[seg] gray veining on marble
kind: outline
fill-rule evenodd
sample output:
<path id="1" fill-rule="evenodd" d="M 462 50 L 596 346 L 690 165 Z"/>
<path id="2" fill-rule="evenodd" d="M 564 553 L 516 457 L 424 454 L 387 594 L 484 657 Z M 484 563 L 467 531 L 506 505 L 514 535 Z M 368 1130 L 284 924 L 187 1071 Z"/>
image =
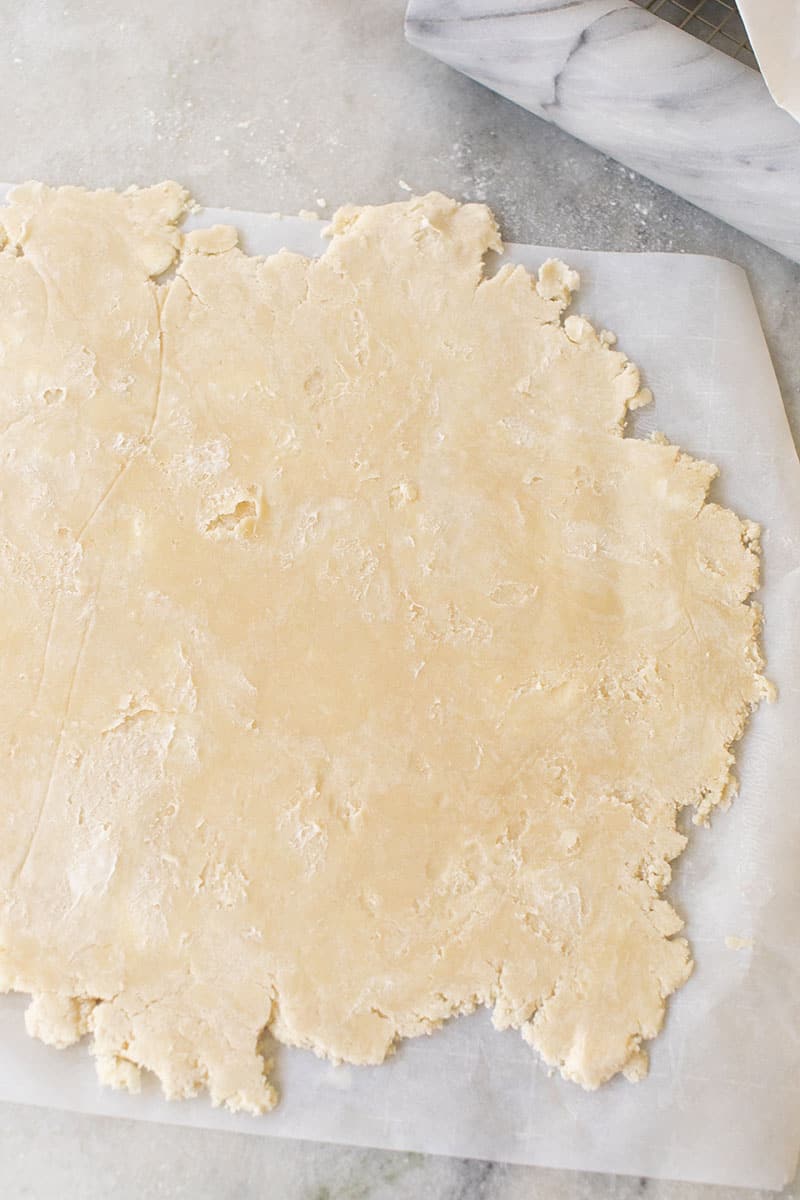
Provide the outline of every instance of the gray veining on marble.
<path id="1" fill-rule="evenodd" d="M 800 267 L 404 43 L 403 0 L 173 0 L 28 0 L 23 4 L 0 0 L 3 34 L 0 44 L 0 177 L 111 186 L 177 176 L 202 203 L 258 210 L 317 208 L 325 215 L 347 200 L 380 202 L 404 197 L 400 178 L 419 192 L 431 188 L 492 203 L 509 240 L 606 249 L 685 251 L 720 255 L 747 268 L 796 437 L 800 441 Z M 615 1178 L 370 1151 L 86 1117 L 0 1104 L 0 1198 L 48 1200 L 370 1200 L 744 1200 L 757 1192 Z"/>
<path id="2" fill-rule="evenodd" d="M 800 262 L 800 126 L 774 104 L 760 74 L 626 0 L 410 0 L 406 25 L 408 40 L 485 85 Z"/>

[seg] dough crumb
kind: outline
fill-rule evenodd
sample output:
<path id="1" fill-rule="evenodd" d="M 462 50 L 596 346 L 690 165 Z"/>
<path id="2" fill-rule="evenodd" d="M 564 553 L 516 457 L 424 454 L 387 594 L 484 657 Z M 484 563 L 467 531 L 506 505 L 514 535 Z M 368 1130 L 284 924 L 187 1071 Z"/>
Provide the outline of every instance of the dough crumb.
<path id="1" fill-rule="evenodd" d="M 184 242 L 184 253 L 213 255 L 227 252 L 237 246 L 239 241 L 238 232 L 234 227 L 226 225 L 216 225 L 208 228 L 195 230 L 185 235 Z"/>
<path id="2" fill-rule="evenodd" d="M 641 1049 L 634 1052 L 623 1070 L 624 1077 L 630 1082 L 640 1082 L 647 1075 L 649 1068 L 649 1056 L 645 1050 Z"/>
<path id="3" fill-rule="evenodd" d="M 65 1048 L 81 1040 L 90 1030 L 91 1015 L 96 1004 L 95 1000 L 78 998 L 58 993 L 38 993 L 32 997 L 25 1014 L 25 1026 L 29 1035 L 38 1038 L 46 1044 L 59 1048 Z"/>
<path id="4" fill-rule="evenodd" d="M 117 1055 L 99 1055 L 95 1054 L 95 1064 L 98 1078 L 101 1083 L 115 1090 L 123 1090 L 133 1094 L 140 1094 L 142 1070 L 134 1063 Z"/>
<path id="5" fill-rule="evenodd" d="M 567 267 L 560 259 L 547 259 L 539 269 L 536 287 L 540 295 L 546 300 L 559 300 L 568 304 L 572 295 L 580 286 L 580 277 L 577 272 Z"/>

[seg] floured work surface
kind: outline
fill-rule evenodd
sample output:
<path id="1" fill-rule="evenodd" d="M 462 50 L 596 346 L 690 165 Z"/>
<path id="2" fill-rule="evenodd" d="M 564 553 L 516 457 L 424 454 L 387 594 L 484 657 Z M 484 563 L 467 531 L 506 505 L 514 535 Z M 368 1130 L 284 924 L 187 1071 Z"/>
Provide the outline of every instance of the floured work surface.
<path id="1" fill-rule="evenodd" d="M 154 1070 L 172 1097 L 208 1088 L 215 1102 L 260 1112 L 276 1099 L 257 1046 L 265 1025 L 282 1041 L 355 1063 L 380 1063 L 398 1038 L 429 1032 L 450 1015 L 487 1004 L 568 1077 L 593 1088 L 621 1070 L 640 1077 L 668 995 L 687 978 L 691 965 L 676 913 L 659 895 L 685 839 L 674 829 L 678 809 L 693 803 L 702 817 L 728 794 L 733 743 L 767 686 L 759 671 L 756 528 L 704 499 L 715 470 L 663 441 L 622 437 L 626 409 L 644 401 L 636 370 L 581 318 L 560 319 L 575 277 L 549 262 L 535 284 L 521 267 L 482 278 L 482 256 L 500 244 L 488 210 L 432 197 L 380 209 L 340 210 L 325 257 L 247 258 L 227 228 L 180 237 L 183 193 L 170 185 L 124 196 L 23 188 L 3 213 L 2 424 L 3 821 L 0 983 L 34 995 L 28 1029 L 61 1046 L 90 1031 L 102 1079 L 135 1088 L 141 1066 Z M 153 282 L 181 251 L 174 280 Z"/>

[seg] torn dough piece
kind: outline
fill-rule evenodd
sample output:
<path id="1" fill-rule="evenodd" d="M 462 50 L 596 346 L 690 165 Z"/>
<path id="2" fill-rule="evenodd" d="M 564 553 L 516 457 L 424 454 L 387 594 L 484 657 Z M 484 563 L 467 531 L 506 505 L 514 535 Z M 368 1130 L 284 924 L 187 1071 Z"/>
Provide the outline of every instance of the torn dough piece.
<path id="1" fill-rule="evenodd" d="M 659 895 L 686 840 L 675 828 L 678 810 L 692 804 L 702 820 L 730 789 L 733 743 L 768 686 L 760 672 L 756 528 L 705 498 L 715 470 L 665 442 L 623 437 L 626 410 L 645 400 L 635 368 L 581 317 L 561 318 L 578 277 L 551 260 L 534 279 L 519 265 L 485 278 L 482 259 L 501 244 L 490 210 L 432 195 L 382 207 L 338 210 L 328 251 L 316 262 L 286 251 L 264 260 L 242 254 L 229 228 L 180 236 L 187 195 L 170 183 L 122 194 L 23 186 L 0 214 L 4 247 L 0 257 L 0 596 L 4 665 L 0 702 L 0 986 L 34 994 L 28 1030 L 60 1046 L 89 1031 L 103 1080 L 136 1088 L 141 1067 L 155 1072 L 172 1098 L 208 1089 L 214 1102 L 259 1113 L 276 1102 L 258 1047 L 262 1031 L 335 1060 L 379 1064 L 401 1038 L 428 1033 L 454 1014 L 490 1005 L 498 1028 L 513 1026 L 564 1076 L 592 1089 L 618 1072 L 641 1077 L 669 995 L 687 979 L 691 961 L 676 912 Z"/>

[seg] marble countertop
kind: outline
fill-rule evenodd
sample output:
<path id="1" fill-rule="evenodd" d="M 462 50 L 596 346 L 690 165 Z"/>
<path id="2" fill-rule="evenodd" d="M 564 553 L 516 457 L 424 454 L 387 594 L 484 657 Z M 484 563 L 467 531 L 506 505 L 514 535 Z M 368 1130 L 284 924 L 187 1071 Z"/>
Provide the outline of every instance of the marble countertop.
<path id="1" fill-rule="evenodd" d="M 204 204 L 290 213 L 306 207 L 327 215 L 342 201 L 380 202 L 405 196 L 400 179 L 418 192 L 432 188 L 493 204 L 507 239 L 602 249 L 688 251 L 722 256 L 743 265 L 750 278 L 796 439 L 800 445 L 800 267 L 408 46 L 403 39 L 403 0 L 241 0 L 173 0 L 167 7 L 158 0 L 42 0 L 4 10 L 0 105 L 6 134 L 0 152 L 0 177 L 113 186 L 176 177 Z M 729 1200 L 758 1193 L 439 1159 L 100 1119 L 0 1104 L 0 1194 L 62 1200 L 163 1197 L 167 1200 L 274 1197 L 278 1200 L 560 1200 L 628 1200 L 645 1195 L 663 1200 Z"/>

